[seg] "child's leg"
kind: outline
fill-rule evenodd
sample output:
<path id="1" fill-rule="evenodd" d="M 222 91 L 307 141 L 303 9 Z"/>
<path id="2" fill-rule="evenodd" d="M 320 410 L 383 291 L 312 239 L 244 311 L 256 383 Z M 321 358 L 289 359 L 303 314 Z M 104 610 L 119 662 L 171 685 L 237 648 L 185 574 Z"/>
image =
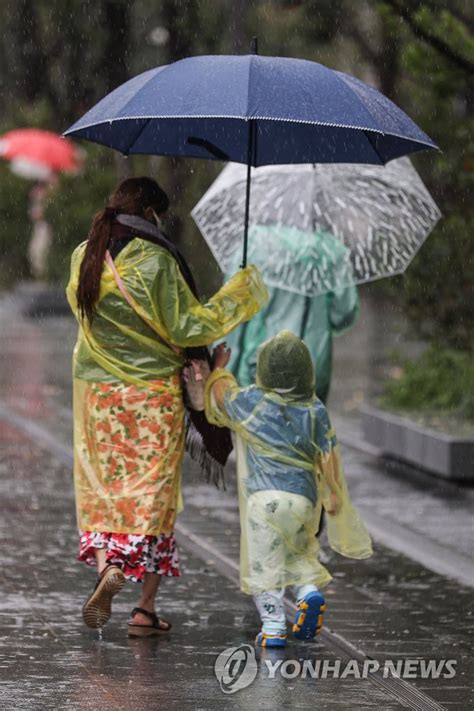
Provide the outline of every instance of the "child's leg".
<path id="1" fill-rule="evenodd" d="M 259 612 L 262 623 L 261 633 L 257 634 L 256 643 L 263 647 L 284 647 L 286 644 L 286 617 L 283 602 L 284 589 L 279 590 L 272 590 L 254 595 L 254 601 Z"/>
<path id="2" fill-rule="evenodd" d="M 265 592 L 254 595 L 254 600 L 262 622 L 262 632 L 269 635 L 286 635 L 286 619 L 283 601 L 284 589 Z"/>
<path id="3" fill-rule="evenodd" d="M 247 504 L 245 528 L 249 583 L 252 589 L 278 590 L 284 585 L 285 567 L 285 551 L 280 533 L 273 523 L 273 513 L 279 508 L 279 492 L 269 490 L 255 493 L 249 496 Z"/>
<path id="4" fill-rule="evenodd" d="M 313 584 L 307 584 L 299 586 L 296 585 L 291 588 L 294 594 L 296 603 L 297 605 L 307 594 L 314 592 L 318 592 L 318 587 Z"/>

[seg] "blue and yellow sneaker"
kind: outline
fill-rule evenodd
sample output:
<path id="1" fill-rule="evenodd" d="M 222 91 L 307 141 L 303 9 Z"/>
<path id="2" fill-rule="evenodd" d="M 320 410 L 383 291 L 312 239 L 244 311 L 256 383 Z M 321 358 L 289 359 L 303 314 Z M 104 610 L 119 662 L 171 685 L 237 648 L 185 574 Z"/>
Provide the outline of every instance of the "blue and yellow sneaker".
<path id="1" fill-rule="evenodd" d="M 323 622 L 323 616 L 326 609 L 325 598 L 319 591 L 314 591 L 309 593 L 296 603 L 298 608 L 292 630 L 295 638 L 302 640 L 312 639 L 316 635 L 320 633 Z"/>
<path id="2" fill-rule="evenodd" d="M 287 635 L 271 635 L 261 632 L 257 635 L 255 642 L 258 646 L 269 648 L 279 648 L 286 646 Z"/>

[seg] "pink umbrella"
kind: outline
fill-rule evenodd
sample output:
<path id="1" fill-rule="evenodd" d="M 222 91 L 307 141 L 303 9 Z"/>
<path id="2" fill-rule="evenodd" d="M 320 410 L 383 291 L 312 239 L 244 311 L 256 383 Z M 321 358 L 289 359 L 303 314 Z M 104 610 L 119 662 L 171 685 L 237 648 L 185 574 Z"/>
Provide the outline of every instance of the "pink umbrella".
<path id="1" fill-rule="evenodd" d="M 10 160 L 13 172 L 24 177 L 39 180 L 49 180 L 56 172 L 75 172 L 80 168 L 81 162 L 80 155 L 76 147 L 68 140 L 51 132 L 39 129 L 24 128 L 13 130 L 0 137 L 0 157 Z"/>

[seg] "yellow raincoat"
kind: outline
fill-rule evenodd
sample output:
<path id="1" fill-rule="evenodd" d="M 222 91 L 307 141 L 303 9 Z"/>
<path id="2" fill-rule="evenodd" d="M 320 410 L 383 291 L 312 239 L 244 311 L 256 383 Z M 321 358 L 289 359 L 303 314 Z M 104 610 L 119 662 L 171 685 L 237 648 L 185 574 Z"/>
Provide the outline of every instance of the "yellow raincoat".
<path id="1" fill-rule="evenodd" d="M 316 537 L 322 510 L 326 509 L 329 545 L 343 556 L 359 559 L 369 557 L 372 552 L 370 537 L 350 501 L 338 444 L 325 407 L 314 395 L 314 373 L 310 354 L 303 342 L 288 331 L 284 331 L 259 347 L 257 363 L 257 385 L 241 389 L 232 375 L 224 369 L 215 370 L 206 384 L 206 415 L 213 423 L 233 429 L 237 436 L 237 466 L 241 528 L 240 578 L 242 591 L 251 594 L 311 583 L 321 587 L 331 580 L 330 574 L 318 560 L 319 545 Z"/>
<path id="2" fill-rule="evenodd" d="M 86 242 L 79 246 L 72 255 L 71 275 L 67 290 L 69 303 L 79 323 L 79 332 L 73 360 L 74 390 L 74 469 L 78 525 L 81 530 L 154 535 L 172 532 L 176 514 L 181 507 L 180 472 L 184 446 L 184 413 L 180 381 L 180 370 L 184 361 L 182 353 L 169 346 L 186 347 L 209 345 L 255 314 L 267 300 L 266 290 L 256 269 L 249 267 L 239 272 L 206 304 L 199 303 L 188 286 L 175 259 L 166 249 L 143 239 L 135 238 L 126 245 L 115 259 L 115 266 L 132 303 L 127 302 L 118 287 L 112 269 L 105 263 L 101 277 L 100 294 L 92 324 L 80 318 L 76 298 L 80 266 Z"/>

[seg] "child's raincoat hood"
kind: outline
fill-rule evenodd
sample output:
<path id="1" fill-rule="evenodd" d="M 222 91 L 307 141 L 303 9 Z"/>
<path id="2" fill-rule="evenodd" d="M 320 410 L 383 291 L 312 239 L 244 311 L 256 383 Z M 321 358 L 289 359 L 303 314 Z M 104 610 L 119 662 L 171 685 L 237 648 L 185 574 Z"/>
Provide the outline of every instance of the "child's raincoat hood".
<path id="1" fill-rule="evenodd" d="M 273 391 L 285 399 L 309 399 L 313 397 L 315 392 L 315 376 L 311 356 L 309 350 L 303 341 L 287 330 L 282 330 L 278 335 L 268 340 L 260 346 L 257 352 L 257 376 L 256 383 L 259 388 Z"/>

